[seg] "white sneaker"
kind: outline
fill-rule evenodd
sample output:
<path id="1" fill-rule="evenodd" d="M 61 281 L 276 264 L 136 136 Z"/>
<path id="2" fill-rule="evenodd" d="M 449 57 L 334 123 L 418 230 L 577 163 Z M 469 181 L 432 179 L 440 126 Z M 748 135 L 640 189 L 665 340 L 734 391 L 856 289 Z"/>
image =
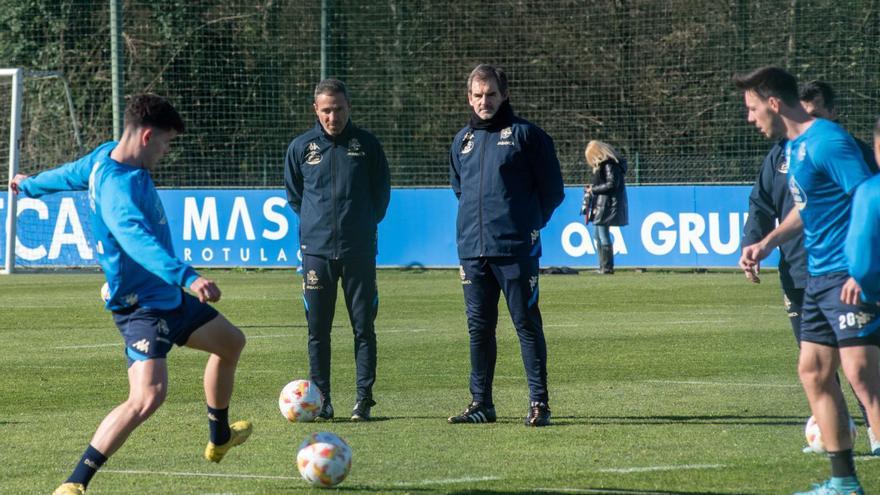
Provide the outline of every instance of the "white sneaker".
<path id="1" fill-rule="evenodd" d="M 867 428 L 868 438 L 870 446 L 871 453 L 876 456 L 880 456 L 880 440 L 874 434 L 871 428 Z"/>

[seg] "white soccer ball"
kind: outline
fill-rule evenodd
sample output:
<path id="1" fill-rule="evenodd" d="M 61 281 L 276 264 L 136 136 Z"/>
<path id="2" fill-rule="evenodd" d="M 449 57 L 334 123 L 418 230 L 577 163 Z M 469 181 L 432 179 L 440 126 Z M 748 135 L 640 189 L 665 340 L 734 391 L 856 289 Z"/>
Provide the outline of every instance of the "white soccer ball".
<path id="1" fill-rule="evenodd" d="M 301 443 L 297 456 L 297 467 L 302 477 L 312 485 L 320 487 L 332 487 L 342 482 L 350 472 L 352 461 L 352 451 L 346 442 L 335 434 L 327 432 L 313 433 Z"/>
<path id="2" fill-rule="evenodd" d="M 807 443 L 812 450 L 817 453 L 825 453 L 826 451 L 819 426 L 813 415 L 808 420 L 805 429 L 805 435 Z M 857 437 L 857 428 L 851 417 L 849 420 L 849 427 L 853 443 Z"/>
<path id="3" fill-rule="evenodd" d="M 103 302 L 106 303 L 110 300 L 111 297 L 109 285 L 106 281 L 101 288 L 100 295 Z"/>
<path id="4" fill-rule="evenodd" d="M 296 380 L 287 384 L 282 390 L 280 394 L 278 403 L 281 414 L 291 422 L 308 422 L 313 421 L 320 412 L 323 405 L 323 399 L 320 391 L 310 380 Z"/>

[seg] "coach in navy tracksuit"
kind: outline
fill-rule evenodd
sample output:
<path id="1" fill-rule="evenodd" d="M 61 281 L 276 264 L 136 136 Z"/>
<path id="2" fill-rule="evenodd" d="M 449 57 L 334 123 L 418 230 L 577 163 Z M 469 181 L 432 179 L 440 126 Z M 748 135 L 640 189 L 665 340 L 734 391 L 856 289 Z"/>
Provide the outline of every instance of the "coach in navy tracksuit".
<path id="1" fill-rule="evenodd" d="M 374 324 L 378 303 L 376 279 L 377 225 L 384 218 L 390 199 L 390 185 L 388 165 L 381 144 L 372 134 L 355 126 L 349 119 L 351 107 L 347 89 L 341 81 L 327 78 L 316 86 L 314 108 L 318 118 L 316 127 L 292 140 L 285 158 L 285 182 L 289 203 L 300 219 L 300 248 L 302 253 L 303 295 L 309 332 L 310 378 L 323 393 L 325 404 L 318 418 L 330 420 L 333 416 L 330 385 L 331 341 L 330 335 L 337 295 L 337 285 L 340 278 L 354 334 L 355 346 L 357 399 L 351 418 L 356 421 L 370 420 L 370 409 L 374 404 L 372 390 L 376 373 L 376 338 Z"/>
<path id="2" fill-rule="evenodd" d="M 794 202 L 789 190 L 788 181 L 788 165 L 785 159 L 785 139 L 775 144 L 765 157 L 749 197 L 749 215 L 745 225 L 742 246 L 756 244 L 775 228 L 777 221 L 782 221 L 794 206 Z M 807 277 L 807 256 L 803 242 L 802 233 L 781 245 L 778 269 L 784 298 L 784 306 L 789 318 L 796 340 L 800 343 L 800 333 L 801 309 Z"/>
<path id="3" fill-rule="evenodd" d="M 507 78 L 502 70 L 488 65 L 478 65 L 468 77 L 468 98 L 473 111 L 469 124 L 455 136 L 450 151 L 450 183 L 459 201 L 457 224 L 457 243 L 470 339 L 471 372 L 470 383 L 472 402 L 461 414 L 448 418 L 449 423 L 493 422 L 496 418 L 492 394 L 492 386 L 497 350 L 495 337 L 500 292 L 504 294 L 519 340 L 530 393 L 530 408 L 525 423 L 530 426 L 545 426 L 550 422 L 546 369 L 547 352 L 538 303 L 538 261 L 541 254 L 540 232 L 564 197 L 562 178 L 552 139 L 540 128 L 514 115 L 509 103 Z"/>

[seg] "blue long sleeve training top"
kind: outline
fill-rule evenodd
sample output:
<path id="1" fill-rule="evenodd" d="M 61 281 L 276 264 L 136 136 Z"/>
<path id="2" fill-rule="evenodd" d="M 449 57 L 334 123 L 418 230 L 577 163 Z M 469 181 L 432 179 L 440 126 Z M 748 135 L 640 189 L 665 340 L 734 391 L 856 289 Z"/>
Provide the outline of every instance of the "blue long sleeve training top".
<path id="1" fill-rule="evenodd" d="M 192 267 L 180 261 L 174 254 L 171 235 L 164 209 L 148 170 L 115 161 L 109 156 L 118 142 L 106 142 L 82 158 L 23 180 L 20 192 L 32 198 L 56 192 L 88 190 L 91 224 L 98 261 L 106 276 L 111 296 L 105 308 L 118 311 L 135 305 L 164 310 L 174 309 L 181 304 L 181 287 L 187 287 L 199 276 Z"/>

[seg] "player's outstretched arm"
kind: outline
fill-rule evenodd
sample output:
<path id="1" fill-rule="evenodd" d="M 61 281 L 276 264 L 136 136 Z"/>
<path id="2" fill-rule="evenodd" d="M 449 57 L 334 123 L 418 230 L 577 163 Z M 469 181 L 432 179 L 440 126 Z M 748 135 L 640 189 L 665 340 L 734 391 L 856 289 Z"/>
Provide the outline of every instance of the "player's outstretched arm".
<path id="1" fill-rule="evenodd" d="M 221 292 L 218 286 L 211 280 L 207 279 L 200 275 L 196 280 L 193 281 L 189 287 L 192 292 L 197 295 L 201 302 L 215 302 L 220 300 L 221 296 Z"/>

